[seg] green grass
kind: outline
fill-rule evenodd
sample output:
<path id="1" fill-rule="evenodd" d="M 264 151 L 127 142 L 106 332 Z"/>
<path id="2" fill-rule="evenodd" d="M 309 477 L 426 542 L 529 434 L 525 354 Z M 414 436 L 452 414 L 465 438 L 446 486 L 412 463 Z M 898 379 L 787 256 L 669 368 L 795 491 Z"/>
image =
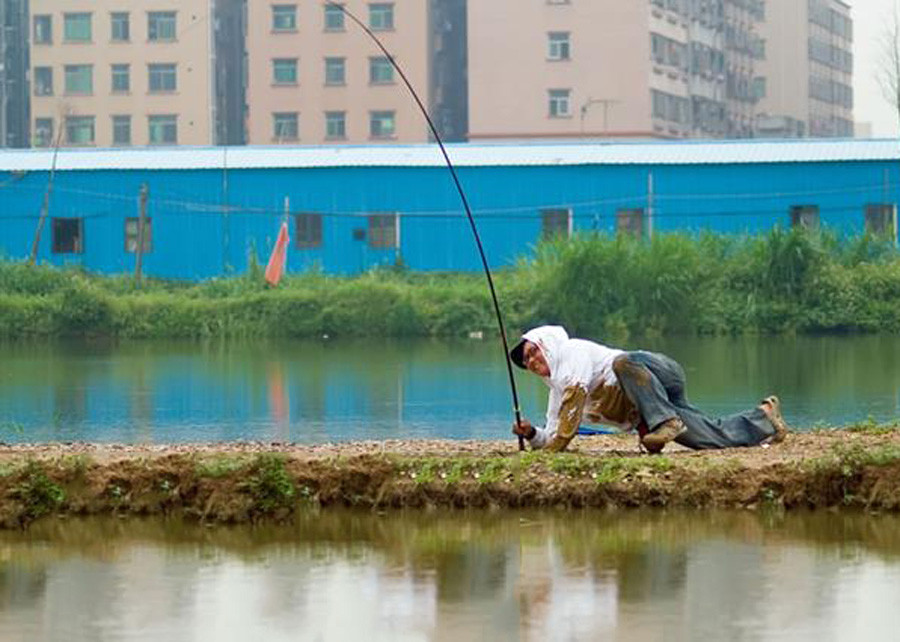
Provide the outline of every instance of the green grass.
<path id="1" fill-rule="evenodd" d="M 827 231 L 783 230 L 778 227 L 761 236 L 658 234 L 649 242 L 591 232 L 539 245 L 533 258 L 493 273 L 505 320 L 511 330 L 546 322 L 562 323 L 574 334 L 612 337 L 679 333 L 900 332 L 900 254 L 887 240 L 868 236 L 842 240 Z M 415 273 L 399 267 L 375 269 L 355 277 L 329 277 L 316 270 L 287 276 L 277 289 L 265 285 L 258 264 L 242 275 L 193 283 L 147 279 L 139 288 L 131 276 L 95 276 L 77 268 L 33 267 L 0 259 L 0 337 L 87 335 L 123 337 L 316 337 L 465 336 L 472 331 L 497 332 L 484 275 Z"/>

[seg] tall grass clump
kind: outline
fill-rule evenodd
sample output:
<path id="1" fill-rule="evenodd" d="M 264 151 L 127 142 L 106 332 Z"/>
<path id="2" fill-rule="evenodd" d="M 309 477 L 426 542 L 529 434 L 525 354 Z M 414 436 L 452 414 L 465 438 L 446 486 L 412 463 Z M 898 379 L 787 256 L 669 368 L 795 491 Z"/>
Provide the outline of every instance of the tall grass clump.
<path id="1" fill-rule="evenodd" d="M 563 323 L 573 335 L 604 336 L 616 341 L 628 335 L 814 332 L 900 332 L 900 254 L 889 239 L 871 236 L 843 239 L 827 231 L 777 228 L 757 236 L 658 233 L 650 241 L 601 233 L 587 233 L 539 244 L 532 258 L 493 272 L 505 323 L 512 332 L 542 323 Z M 56 268 L 0 260 L 0 337 L 83 335 L 103 335 L 134 338 L 215 337 L 463 337 L 473 332 L 496 333 L 496 318 L 483 274 L 415 273 L 400 264 L 374 269 L 354 277 L 326 276 L 320 268 L 285 276 L 278 288 L 265 284 L 259 264 L 251 261 L 247 274 L 195 283 L 147 279 L 138 285 L 130 275 L 96 276 L 77 268 Z"/>
<path id="2" fill-rule="evenodd" d="M 702 244 L 683 235 L 658 235 L 648 242 L 629 237 L 591 234 L 564 241 L 550 241 L 539 246 L 534 262 L 524 269 L 531 271 L 535 285 L 536 316 L 561 323 L 576 333 L 604 332 L 613 334 L 638 331 L 662 333 L 694 330 L 704 307 L 705 294 L 701 286 L 710 278 L 714 263 L 702 253 Z"/>

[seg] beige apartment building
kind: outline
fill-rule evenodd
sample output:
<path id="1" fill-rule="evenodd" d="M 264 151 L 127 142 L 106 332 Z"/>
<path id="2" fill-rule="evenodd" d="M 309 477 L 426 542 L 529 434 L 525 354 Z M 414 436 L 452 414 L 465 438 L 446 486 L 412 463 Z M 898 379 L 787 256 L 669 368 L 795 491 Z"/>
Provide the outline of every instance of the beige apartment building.
<path id="1" fill-rule="evenodd" d="M 757 131 L 760 136 L 850 137 L 854 135 L 853 102 L 853 62 L 852 51 L 853 29 L 849 6 L 840 0 L 794 0 L 768 3 L 766 8 L 767 16 L 761 30 L 766 40 L 768 57 L 760 66 L 766 85 L 758 108 Z"/>
<path id="2" fill-rule="evenodd" d="M 527 0 L 495 0 L 468 3 L 470 140 L 489 139 L 612 137 L 646 138 L 741 137 L 753 135 L 755 64 L 763 50 L 756 28 L 763 15 L 763 0 Z"/>
<path id="3" fill-rule="evenodd" d="M 53 146 L 58 138 L 62 146 L 194 145 L 213 143 L 213 91 L 211 71 L 211 0 L 30 0 L 31 136 L 35 146 Z"/>
<path id="4" fill-rule="evenodd" d="M 299 0 L 295 2 L 260 2 L 249 0 L 247 18 L 247 139 L 250 144 L 416 143 L 430 140 L 427 124 L 393 66 L 362 29 L 339 9 L 317 0 Z M 432 54 L 430 1 L 370 2 L 363 0 L 344 0 L 341 4 L 376 34 L 401 66 L 426 106 L 432 104 L 431 70 Z"/>

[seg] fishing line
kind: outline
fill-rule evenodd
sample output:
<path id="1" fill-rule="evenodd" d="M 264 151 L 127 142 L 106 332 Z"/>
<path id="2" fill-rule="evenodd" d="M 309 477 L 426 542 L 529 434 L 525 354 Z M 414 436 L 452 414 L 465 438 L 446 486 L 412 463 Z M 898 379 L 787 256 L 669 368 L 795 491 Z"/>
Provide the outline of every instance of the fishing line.
<path id="1" fill-rule="evenodd" d="M 500 308 L 492 277 L 480 237 L 466 195 L 440 135 L 426 108 L 402 69 L 372 30 L 341 4 L 326 0 L 325 5 L 338 9 L 365 32 L 385 55 L 392 66 L 398 73 L 417 104 L 438 144 L 462 202 L 479 252 L 487 280 L 500 332 L 511 391 L 516 424 L 521 424 L 521 414 L 507 338 Z M 518 439 L 520 451 L 524 451 L 524 438 L 520 435 Z"/>

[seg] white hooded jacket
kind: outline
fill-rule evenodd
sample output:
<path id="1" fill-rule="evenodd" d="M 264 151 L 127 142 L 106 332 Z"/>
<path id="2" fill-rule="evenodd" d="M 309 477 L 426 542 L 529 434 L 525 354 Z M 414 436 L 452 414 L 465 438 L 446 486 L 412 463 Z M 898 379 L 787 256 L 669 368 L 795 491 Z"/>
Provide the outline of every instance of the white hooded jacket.
<path id="1" fill-rule="evenodd" d="M 536 434 L 530 441 L 532 448 L 542 448 L 549 445 L 552 449 L 562 450 L 576 433 L 583 413 L 592 421 L 627 429 L 634 427 L 636 416 L 632 405 L 621 389 L 613 369 L 613 361 L 625 351 L 582 339 L 571 339 L 562 326 L 542 326 L 525 333 L 522 338 L 535 344 L 541 351 L 548 363 L 550 375 L 543 378 L 550 390 L 545 427 L 536 429 Z"/>

